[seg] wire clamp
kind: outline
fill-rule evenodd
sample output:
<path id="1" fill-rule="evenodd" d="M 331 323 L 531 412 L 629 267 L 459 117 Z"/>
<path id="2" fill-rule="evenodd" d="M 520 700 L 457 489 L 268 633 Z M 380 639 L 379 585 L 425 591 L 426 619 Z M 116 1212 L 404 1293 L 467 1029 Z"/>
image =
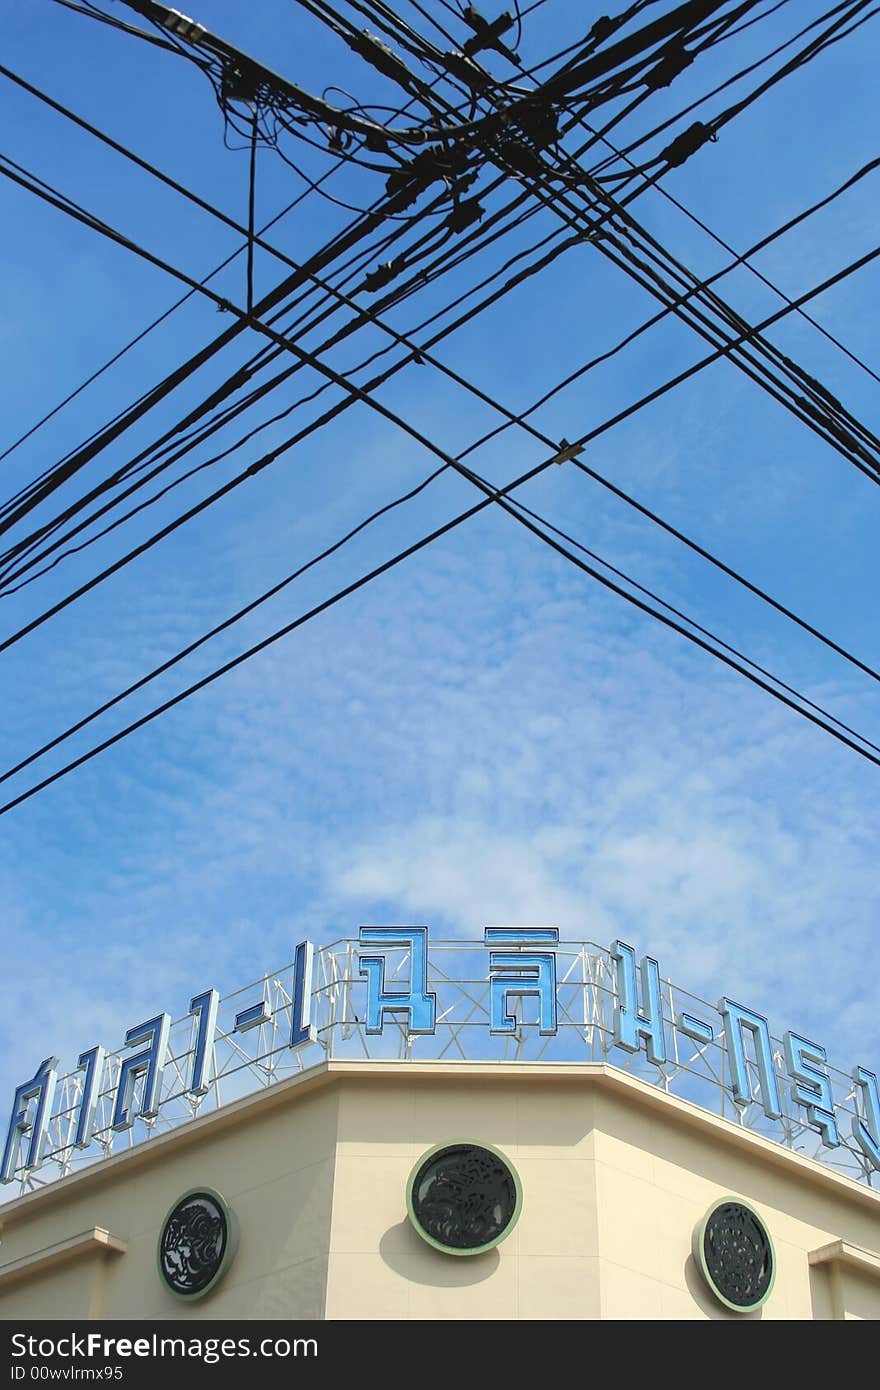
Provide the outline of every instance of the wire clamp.
<path id="1" fill-rule="evenodd" d="M 584 452 L 584 446 L 576 443 L 571 445 L 564 437 L 560 442 L 560 451 L 552 461 L 556 464 L 561 465 L 576 458 Z"/>

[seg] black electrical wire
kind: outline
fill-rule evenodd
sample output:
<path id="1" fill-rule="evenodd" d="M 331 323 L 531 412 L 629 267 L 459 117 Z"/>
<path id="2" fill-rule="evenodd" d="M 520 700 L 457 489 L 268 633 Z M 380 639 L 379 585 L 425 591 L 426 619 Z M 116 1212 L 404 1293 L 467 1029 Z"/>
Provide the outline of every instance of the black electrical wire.
<path id="1" fill-rule="evenodd" d="M 5 459 L 146 337 L 196 294 L 197 290 L 189 290 L 129 341 L 110 358 L 97 368 L 60 402 L 0 453 L 0 462 Z M 305 175 L 300 175 L 311 185 L 259 229 L 261 237 L 303 200 L 311 191 L 317 191 L 320 182 L 312 184 Z M 200 283 L 207 283 L 241 255 L 246 248 L 244 242 L 204 277 Z M 322 176 L 323 180 L 329 179 L 336 171 L 338 166 L 332 166 Z"/>
<path id="2" fill-rule="evenodd" d="M 5 814 L 75 770 L 311 620 L 494 503 L 561 556 L 609 590 L 680 635 L 879 768 L 880 756 L 870 750 L 878 746 L 838 722 L 831 714 L 747 659 L 702 627 L 686 619 L 696 630 L 691 630 L 582 560 L 544 528 L 547 524 L 535 512 L 519 509 L 507 496 L 559 460 L 551 457 L 498 490 L 467 470 L 463 471 L 486 492 L 482 500 L 321 602 L 107 738 L 0 807 L 0 814 Z M 46 744 L 47 752 L 117 702 L 113 700 Z M 38 752 L 1 777 L 0 782 L 42 755 Z M 290 576 L 274 589 L 292 581 Z M 554 527 L 556 535 L 565 535 Z"/>
<path id="3" fill-rule="evenodd" d="M 152 45 L 178 56 L 191 56 L 187 54 L 182 54 L 178 46 L 166 38 L 162 38 L 119 20 L 100 11 L 96 7 L 76 4 L 69 0 L 53 0 L 57 4 L 70 10 L 100 21 L 111 27 L 143 40 Z"/>
<path id="4" fill-rule="evenodd" d="M 248 325 L 245 320 L 239 320 L 175 369 L 66 459 L 28 502 L 28 510 L 68 479 L 148 412 L 243 332 Z M 261 318 L 280 303 L 296 288 L 382 225 L 384 218 L 383 208 L 390 204 L 393 210 L 395 201 L 393 197 L 379 200 L 366 216 L 358 219 L 305 261 L 299 271 L 292 272 L 255 306 L 253 318 Z M 217 299 L 206 287 L 199 285 L 199 291 Z M 61 210 L 70 210 L 61 201 Z"/>
<path id="5" fill-rule="evenodd" d="M 226 449 L 191 468 L 137 506 L 125 513 L 79 546 L 71 547 L 21 583 L 13 586 L 13 581 L 67 542 L 75 535 L 104 515 L 121 501 L 151 481 L 163 470 L 193 448 L 192 443 L 184 443 L 168 458 L 160 462 L 123 493 L 66 533 L 17 570 L 9 570 L 9 559 L 4 559 L 7 567 L 2 574 L 4 592 L 10 595 L 50 570 L 66 556 L 84 549 L 167 495 L 178 486 L 246 444 L 265 428 L 280 421 L 301 405 L 314 400 L 327 391 L 334 383 L 325 381 L 320 387 L 250 430 Z M 396 371 L 411 361 L 433 360 L 426 356 L 427 348 L 435 344 L 466 322 L 470 317 L 514 288 L 526 278 L 536 273 L 577 242 L 575 237 L 563 242 L 559 242 L 535 264 L 518 273 L 493 292 L 476 310 L 463 315 L 434 334 L 426 343 L 411 347 L 408 357 L 397 363 L 390 370 Z M 284 442 L 283 451 L 289 449 L 327 423 L 357 399 L 350 396 L 310 423 Z M 521 252 L 498 270 L 441 310 L 437 311 L 411 331 L 420 331 L 483 286 L 496 279 L 519 258 L 527 253 Z M 361 370 L 394 349 L 395 341 L 374 352 L 351 370 Z M 387 372 L 367 383 L 366 389 L 375 389 L 388 378 Z M 276 388 L 271 382 L 259 390 L 264 394 Z M 482 393 L 478 393 L 498 410 L 503 409 Z M 447 375 L 450 370 L 435 362 Z M 8 557 L 19 552 L 15 550 L 6 553 Z M 284 378 L 296 367 L 281 374 Z M 477 390 L 462 379 L 470 390 Z"/>
<path id="6" fill-rule="evenodd" d="M 740 7 L 733 15 L 729 15 L 718 21 L 715 27 L 716 32 L 714 36 L 717 40 L 718 33 L 723 32 L 724 29 L 730 30 L 732 23 L 751 7 L 747 4 Z M 815 53 L 821 51 L 822 42 L 832 30 L 829 30 L 818 39 L 814 41 L 808 56 L 815 56 Z M 805 383 L 810 391 L 813 389 L 813 384 L 810 380 L 805 380 L 804 374 L 798 369 L 797 373 L 798 383 L 802 388 Z M 779 358 L 787 368 L 788 359 L 782 359 L 782 355 L 777 353 L 775 349 L 769 349 L 769 346 L 760 345 L 761 350 L 765 352 L 769 350 Z M 789 66 L 792 68 L 799 66 L 806 60 L 804 54 L 798 54 Z M 720 301 L 717 306 L 721 308 L 728 316 L 731 322 L 735 322 L 736 319 L 729 310 L 727 306 Z M 858 4 L 855 8 L 868 2 L 866 0 L 858 0 Z M 822 388 L 825 401 L 827 401 L 828 394 L 826 390 Z M 601 249 L 605 250 L 607 255 L 607 241 Z M 805 422 L 809 424 L 810 420 L 806 417 Z M 852 14 L 855 9 L 851 9 L 849 13 Z M 872 439 L 872 443 L 880 443 Z M 805 418 L 802 412 L 800 418 Z M 838 25 L 843 21 L 837 20 Z M 645 284 L 644 279 L 639 282 Z M 650 284 L 645 286 L 651 288 Z M 599 131 L 599 136 L 603 133 Z"/>
<path id="7" fill-rule="evenodd" d="M 501 178 L 497 179 L 496 178 L 496 182 L 494 186 L 498 186 L 500 182 L 503 182 L 503 179 Z M 203 199 L 202 201 L 202 206 L 206 206 L 207 205 L 203 203 Z M 61 108 L 61 110 L 64 110 L 64 108 Z M 235 225 L 237 224 L 233 224 L 231 225 Z M 57 102 L 56 105 L 57 107 Z"/>
<path id="8" fill-rule="evenodd" d="M 654 187 L 665 199 L 727 252 L 735 257 L 734 265 L 741 265 L 785 302 L 790 303 L 790 297 L 772 280 L 751 263 L 749 258 L 767 242 L 739 255 L 730 244 L 658 182 Z M 799 307 L 798 314 L 855 364 L 880 384 L 880 375 L 868 364 L 821 324 L 816 318 Z M 837 196 L 867 174 L 880 169 L 880 157 L 869 162 L 836 191 L 810 209 L 810 214 L 824 207 Z M 621 154 L 606 137 L 602 137 L 604 143 L 609 146 L 616 155 L 620 155 L 635 171 L 636 167 L 626 156 Z M 726 267 L 722 273 L 726 274 L 733 267 Z M 711 280 L 702 283 L 707 287 Z"/>
<path id="9" fill-rule="evenodd" d="M 632 12 L 634 12 L 642 8 L 641 4 L 636 6 L 632 7 Z M 187 298 L 190 296 L 188 295 L 183 298 Z M 146 396 L 143 398 L 141 399 L 146 399 Z M 28 434 L 32 432 L 30 431 L 29 430 Z M 334 166 L 334 168 L 335 168 L 339 166 Z M 50 412 L 50 416 L 53 412 Z M 28 436 L 22 436 L 24 437 L 22 438 L 26 437 Z M 16 447 L 15 445 L 11 447 Z"/>
<path id="10" fill-rule="evenodd" d="M 462 513 L 338 591 L 333 595 L 236 657 L 231 659 L 186 689 L 127 726 L 40 782 L 0 807 L 0 815 L 6 813 L 167 711 L 279 640 L 371 582 L 489 506 L 496 498 L 521 486 L 553 463 L 552 458 L 531 469 L 506 487 L 485 497 Z"/>
<path id="11" fill-rule="evenodd" d="M 0 462 L 8 456 L 172 314 L 195 294 L 196 290 L 190 290 L 142 330 L 114 355 L 92 373 L 50 411 L 0 453 Z M 340 159 L 314 181 L 302 170 L 286 158 L 287 163 L 308 186 L 304 193 L 300 194 L 259 229 L 261 237 L 304 200 L 310 192 L 316 192 L 350 211 L 365 216 L 369 210 L 359 209 L 331 197 L 321 186 L 344 166 L 344 159 Z M 110 138 L 32 85 L 0 65 L 2 74 L 80 125 L 101 140 L 111 144 Z M 202 279 L 205 284 L 224 269 L 246 249 L 244 244 L 222 261 Z M 113 142 L 115 148 L 130 157 L 131 152 L 125 147 Z M 403 106 L 395 114 L 404 114 L 408 108 Z M 279 255 L 277 248 L 272 247 L 272 254 Z M 57 4 L 68 0 L 56 0 Z"/>
<path id="12" fill-rule="evenodd" d="M 864 736 L 823 707 L 802 694 L 738 649 L 720 638 L 710 630 L 608 561 L 517 499 L 510 498 L 509 505 L 510 510 L 531 518 L 539 527 L 571 545 L 647 598 L 687 624 L 708 639 L 738 659 L 794 697 L 880 755 L 880 746 Z M 869 667 L 861 667 L 875 679 L 880 680 L 880 675 Z M 596 579 L 601 577 L 588 570 Z"/>
<path id="13" fill-rule="evenodd" d="M 686 106 L 634 141 L 620 152 L 622 157 L 630 154 L 641 145 L 647 143 L 724 90 L 740 81 L 792 46 L 805 35 L 827 20 L 850 6 L 853 0 L 839 0 L 839 2 L 760 58 L 747 65 L 702 96 L 695 99 Z M 613 154 L 597 172 L 597 177 L 601 175 L 604 169 L 616 162 Z"/>
<path id="14" fill-rule="evenodd" d="M 288 445 L 282 444 L 174 520 L 111 565 L 49 608 L 0 643 L 0 653 L 10 647 L 133 560 L 274 460 Z M 578 438 L 571 447 L 582 447 L 631 416 L 725 355 L 725 349 L 717 349 Z M 375 387 L 371 382 L 366 389 L 355 387 L 349 383 L 347 387 L 351 392 L 350 400 L 360 399 L 401 428 L 429 451 L 459 471 L 460 465 L 414 428 L 369 396 L 368 392 Z M 866 258 L 861 258 L 795 301 L 804 303 L 865 264 Z M 785 306 L 772 316 L 773 323 L 791 312 L 794 306 Z M 880 247 L 869 258 L 880 256 Z M 341 402 L 332 413 L 345 407 Z"/>
<path id="15" fill-rule="evenodd" d="M 781 365 L 783 372 L 794 379 L 801 390 L 805 389 L 826 410 L 830 402 L 838 413 L 848 415 L 850 424 L 865 436 L 873 446 L 879 446 L 880 442 L 846 411 L 840 405 L 821 384 L 816 382 L 770 344 L 759 342 L 757 346 L 761 352 L 773 358 Z M 599 249 L 630 274 L 632 269 L 626 264 L 626 260 L 631 259 L 625 249 L 613 237 L 605 236 L 599 244 Z M 686 315 L 678 304 L 673 303 L 672 307 L 675 312 L 705 337 L 711 338 L 704 330 L 708 327 L 717 333 L 717 326 L 711 325 L 706 318 L 690 308 Z M 539 191 L 539 196 L 555 214 L 562 217 L 570 225 L 576 225 L 575 220 L 562 214 L 561 208 L 570 206 L 568 198 L 555 191 L 550 197 Z M 811 428 L 815 428 L 815 423 L 810 417 L 810 411 L 801 409 L 799 401 L 787 387 L 782 389 L 787 392 L 790 399 L 786 401 L 776 390 L 770 390 L 773 394 L 803 419 Z M 646 277 L 637 273 L 634 278 L 651 292 L 663 299 L 663 294 L 658 294 L 658 287 L 663 288 L 669 293 L 669 286 L 665 287 L 648 271 Z M 636 231 L 670 262 L 669 253 L 643 231 L 627 214 L 627 232 Z M 720 310 L 731 325 L 735 326 L 743 320 L 713 294 L 711 306 L 715 311 Z M 823 436 L 837 448 L 841 443 L 839 431 L 835 432 L 834 427 L 830 427 Z M 692 284 L 694 279 L 678 262 L 672 260 L 674 267 L 683 272 L 679 277 L 684 284 L 689 280 Z M 758 381 L 753 370 L 736 358 L 738 364 Z M 623 253 L 623 261 L 610 249 L 614 246 Z M 851 457 L 852 449 L 847 449 L 844 456 Z M 696 323 L 687 315 L 696 313 Z M 646 268 L 643 264 L 637 268 L 644 272 Z M 522 175 L 518 175 L 522 183 Z M 620 204 L 617 211 L 621 211 Z M 815 414 L 815 405 L 812 413 Z M 648 254 L 652 254 L 649 248 Z"/>
<path id="16" fill-rule="evenodd" d="M 367 393 L 378 388 L 385 376 L 379 376 L 362 388 L 349 387 L 350 394 L 291 438 L 282 442 L 234 477 L 219 487 L 75 589 L 0 643 L 0 652 L 6 650 L 109 578 L 212 505 L 252 478 L 307 435 L 324 426 L 359 399 L 368 399 Z M 419 434 L 418 441 L 432 452 L 437 453 L 436 447 Z M 395 422 L 398 418 L 375 403 L 375 408 Z M 401 422 L 408 433 L 412 433 L 411 427 Z"/>
<path id="17" fill-rule="evenodd" d="M 516 507 L 513 503 L 499 496 L 498 505 L 520 524 L 580 570 L 646 614 L 685 638 L 812 723 L 876 766 L 880 767 L 880 748 L 860 734 L 850 737 L 851 730 L 819 706 L 766 672 L 775 685 L 755 672 L 764 670 L 751 661 L 752 671 L 732 654 L 735 650 L 710 633 L 707 640 L 631 593 L 584 561 L 543 528 L 545 523 L 538 524 Z M 705 633 L 709 632 L 688 618 L 687 622 Z M 876 754 L 868 749 L 877 749 Z"/>
<path id="18" fill-rule="evenodd" d="M 776 692 L 772 691 L 770 691 L 770 694 L 776 694 Z M 861 751 L 861 749 L 856 749 L 856 751 Z M 797 304 L 794 304 L 796 305 L 791 307 L 797 307 Z M 686 635 L 691 635 L 689 634 L 683 634 Z M 877 759 L 873 759 L 871 760 L 875 760 Z M 717 653 L 714 654 L 717 655 Z M 776 697 L 779 698 L 779 696 Z M 490 500 L 492 499 L 487 499 Z M 730 664 L 729 662 L 728 664 Z M 4 809 L 6 809 L 5 807 Z M 656 614 L 655 615 L 656 617 Z M 760 685 L 760 682 L 759 683 Z M 845 742 L 845 739 L 844 740 Z"/>
<path id="19" fill-rule="evenodd" d="M 693 23 L 725 5 L 728 0 L 684 0 L 684 2 L 635 33 L 551 79 L 546 84 L 548 97 L 560 98 L 569 94 L 570 88 L 605 75 L 623 62 L 655 47 L 670 36 L 693 27 Z M 382 127 L 332 107 L 284 79 L 282 85 L 288 101 L 292 99 L 303 115 L 317 119 L 325 125 L 378 139 L 419 146 L 433 137 L 450 140 L 480 139 L 487 127 L 497 123 L 494 116 L 428 132 L 423 127 L 408 129 Z M 196 45 L 246 62 L 254 73 L 262 66 L 233 49 L 215 36 L 203 31 Z M 142 0 L 123 0 L 142 15 L 145 11 Z M 512 102 L 510 114 L 516 116 L 522 103 Z M 746 0 L 747 5 L 756 5 L 759 0 Z"/>

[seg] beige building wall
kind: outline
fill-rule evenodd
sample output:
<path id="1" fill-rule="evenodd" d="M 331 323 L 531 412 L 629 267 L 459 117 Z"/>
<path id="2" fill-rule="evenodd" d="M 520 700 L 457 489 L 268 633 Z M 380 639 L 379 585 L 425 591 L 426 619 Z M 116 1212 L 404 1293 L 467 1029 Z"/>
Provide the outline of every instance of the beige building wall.
<path id="1" fill-rule="evenodd" d="M 877 1318 L 880 1314 L 880 1194 L 613 1068 L 595 1065 L 461 1063 L 328 1063 L 0 1207 L 0 1314 L 1 1318 L 539 1319 L 736 1319 L 710 1293 L 690 1253 L 693 1230 L 713 1202 L 729 1194 L 753 1207 L 772 1235 L 778 1273 L 769 1301 L 749 1319 Z M 418 1158 L 434 1144 L 465 1138 L 500 1148 L 520 1176 L 524 1198 L 518 1225 L 498 1247 L 479 1256 L 453 1258 L 432 1248 L 413 1230 L 406 1213 L 406 1181 Z M 166 1214 L 184 1192 L 199 1185 L 217 1189 L 235 1212 L 241 1233 L 238 1253 L 216 1289 L 200 1301 L 184 1302 L 166 1290 L 157 1273 L 157 1243 Z"/>

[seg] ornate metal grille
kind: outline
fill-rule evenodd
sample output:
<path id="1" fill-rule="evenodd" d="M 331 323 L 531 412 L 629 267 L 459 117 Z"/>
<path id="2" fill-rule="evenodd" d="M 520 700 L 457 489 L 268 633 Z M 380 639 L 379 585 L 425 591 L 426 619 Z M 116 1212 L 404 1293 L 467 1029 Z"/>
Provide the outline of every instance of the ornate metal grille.
<path id="1" fill-rule="evenodd" d="M 774 1261 L 772 1246 L 767 1232 L 758 1217 L 746 1206 L 733 1202 L 726 1202 L 715 1208 L 706 1221 L 702 1239 L 702 1252 L 705 1271 L 711 1287 L 729 1304 L 746 1311 L 759 1307 L 769 1292 L 773 1281 Z"/>
<path id="2" fill-rule="evenodd" d="M 515 1178 L 509 1167 L 497 1153 L 474 1144 L 458 1143 L 433 1152 L 425 1159 L 412 1182 L 411 1203 L 414 1220 L 437 1246 L 460 1252 L 481 1250 L 499 1241 L 515 1217 L 518 1206 L 518 1192 Z"/>
<path id="3" fill-rule="evenodd" d="M 205 1291 L 217 1277 L 222 1269 L 229 1242 L 229 1224 L 223 1205 L 212 1195 L 205 1192 L 189 1193 L 176 1205 L 166 1220 L 160 1240 L 159 1255 L 160 1271 L 168 1287 L 176 1294 L 190 1297 Z"/>

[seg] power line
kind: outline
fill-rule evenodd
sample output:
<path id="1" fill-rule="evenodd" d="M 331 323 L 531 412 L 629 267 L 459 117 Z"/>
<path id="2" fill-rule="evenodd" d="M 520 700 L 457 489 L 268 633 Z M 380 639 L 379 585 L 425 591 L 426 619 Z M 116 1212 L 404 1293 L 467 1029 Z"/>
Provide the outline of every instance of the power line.
<path id="1" fill-rule="evenodd" d="M 186 196 L 191 196 L 193 195 L 189 195 L 189 190 L 182 189 L 181 186 L 182 185 L 178 185 L 172 181 L 172 186 L 174 186 L 180 190 L 185 193 Z M 103 133 L 104 132 L 95 132 L 95 128 L 92 128 L 92 126 L 89 126 L 90 131 L 99 135 L 99 138 L 104 138 Z M 117 147 L 117 149 L 120 149 L 122 153 L 127 153 L 122 147 L 118 146 L 116 142 L 111 142 L 109 143 L 114 143 L 114 147 Z M 67 113 L 67 111 L 64 111 L 64 108 L 58 107 L 58 103 L 50 103 L 53 104 L 59 109 L 57 110 L 63 110 L 65 115 L 66 114 L 71 115 L 71 113 Z M 196 198 L 196 202 L 202 203 L 202 206 L 206 206 L 206 204 L 204 204 L 204 200 L 197 200 Z M 155 171 L 153 172 L 157 172 L 157 177 L 164 177 L 162 176 L 160 171 Z M 146 166 L 150 168 L 150 171 L 154 171 L 151 169 L 153 168 L 148 165 Z M 143 161 L 139 161 L 139 163 L 143 163 Z M 73 120 L 76 120 L 75 116 Z M 223 214 L 217 214 L 222 216 Z M 227 221 L 231 222 L 231 220 Z M 233 224 L 231 225 L 235 225 L 237 224 Z M 210 206 L 209 209 L 210 211 Z"/>
<path id="2" fill-rule="evenodd" d="M 821 289 L 827 288 L 829 283 L 837 282 L 836 281 L 836 280 L 841 277 L 839 275 L 838 277 L 834 277 L 834 280 L 830 282 L 826 282 L 819 290 L 811 291 L 807 296 L 803 296 L 800 301 L 794 301 L 788 306 L 791 308 L 796 308 L 802 303 L 806 301 L 806 299 L 812 297 L 812 295 L 821 292 Z M 767 325 L 759 325 L 758 328 L 748 330 L 747 334 L 744 336 L 750 336 L 755 333 L 760 331 L 761 328 Z M 869 259 L 873 259 L 874 254 L 875 255 L 879 253 L 875 252 L 874 253 L 870 253 L 870 256 L 866 258 L 863 258 L 861 262 L 858 264 L 862 264 L 867 263 L 868 258 Z M 491 496 L 486 498 L 486 502 L 493 500 L 498 500 L 498 497 L 502 494 L 494 494 Z M 347 389 L 351 389 L 349 383 L 345 382 L 341 380 L 336 384 L 344 384 L 346 388 Z M 700 366 L 705 365 L 708 360 L 712 360 L 711 358 L 709 359 L 704 359 L 704 361 L 697 366 Z M 17 802 L 13 802 L 15 803 L 10 803 L 9 807 L 2 808 L 3 810 L 8 809 L 10 809 L 12 805 L 17 804 L 19 803 Z M 855 267 L 849 267 L 845 272 L 841 272 L 841 276 L 844 273 L 850 273 L 850 270 Z M 694 640 L 691 634 L 685 633 L 682 635 L 689 636 L 690 640 Z M 399 420 L 392 416 L 389 416 L 389 418 L 395 418 L 395 422 L 398 423 L 403 423 L 399 421 Z M 769 691 L 774 694 L 779 698 L 778 692 L 776 692 L 772 690 Z M 432 536 L 441 534 L 443 532 L 435 532 L 437 533 L 432 533 Z M 780 317 L 782 312 L 784 312 L 785 311 L 780 311 L 780 315 L 773 317 Z M 728 350 L 730 349 L 722 349 L 722 353 Z M 466 514 L 469 515 L 473 514 L 473 511 L 470 512 Z M 240 313 L 241 311 L 234 310 L 234 307 L 233 310 L 234 312 L 238 312 Z M 878 760 L 872 758 L 871 760 L 876 762 Z M 861 751 L 863 750 L 857 748 L 856 751 Z M 376 403 L 370 402 L 366 402 L 370 404 L 374 404 Z M 516 484 L 512 484 L 511 487 L 518 485 Z M 797 712 L 801 712 L 803 713 L 805 711 L 800 710 Z M 361 581 L 358 581 L 358 586 L 360 585 Z M 822 722 L 820 721 L 814 720 L 813 722 Z M 377 571 L 373 574 L 378 573 L 382 571 Z M 761 684 L 763 683 L 759 681 L 756 683 Z M 847 742 L 849 741 L 845 739 L 842 741 Z M 792 702 L 786 701 L 784 702 L 786 703 L 790 703 Z M 44 783 L 40 785 L 42 786 L 47 784 L 45 783 Z M 793 708 L 797 708 L 796 706 L 792 705 Z M 151 714 L 150 718 L 156 716 L 152 715 Z M 28 793 L 25 795 L 29 795 L 33 793 L 31 792 L 32 793 Z M 345 592 L 351 592 L 350 588 L 349 590 Z M 116 741 L 115 737 L 114 739 L 110 741 Z M 106 744 L 101 747 L 107 746 L 109 746 Z M 767 688 L 769 687 L 763 686 L 763 688 Z M 541 538 L 546 539 L 546 536 Z M 420 548 L 421 543 L 418 543 Z M 750 680 L 753 677 L 749 676 Z M 850 744 L 850 746 L 856 746 L 851 744 Z M 505 508 L 505 509 L 510 510 L 509 508 Z M 51 780 L 55 780 L 54 777 L 53 779 L 49 779 Z M 362 394 L 360 398 L 363 398 Z M 423 439 L 421 442 L 425 442 Z M 576 541 L 574 544 L 578 544 Z M 701 642 L 699 645 L 703 645 Z M 712 653 L 716 655 L 718 654 L 716 653 Z M 729 661 L 727 664 L 731 664 Z M 166 706 L 162 708 L 165 708 L 169 706 Z M 828 716 L 832 718 L 834 717 L 832 716 Z M 78 763 L 74 765 L 79 765 L 79 763 Z M 555 460 L 550 460 L 551 462 Z M 546 464 L 542 466 L 547 466 Z M 412 551 L 408 552 L 406 553 L 412 553 L 410 552 Z M 290 630 L 289 628 L 285 630 Z M 396 563 L 396 560 L 393 562 Z M 804 698 L 802 697 L 797 697 L 800 698 Z M 406 428 L 405 423 L 404 426 Z M 863 669 L 867 669 L 869 668 L 865 668 Z M 21 799 L 25 799 L 27 798 L 23 798 Z M 412 433 L 411 429 L 410 432 Z M 66 207 L 65 210 L 67 210 Z M 469 470 L 466 471 L 469 472 Z M 675 626 L 675 624 L 672 625 Z M 483 505 L 485 504 L 480 504 Z M 567 557 L 570 558 L 572 557 Z M 676 629 L 679 630 L 681 629 Z"/>
<path id="3" fill-rule="evenodd" d="M 306 623 L 379 577 L 486 508 L 498 497 L 522 485 L 551 465 L 555 460 L 549 459 L 523 474 L 505 488 L 489 495 L 452 519 L 349 584 L 338 590 L 330 597 L 227 662 L 187 688 L 54 773 L 0 807 L 0 815 L 6 813 L 145 725 Z"/>
<path id="4" fill-rule="evenodd" d="M 631 8 L 627 15 L 623 17 L 624 19 L 635 13 L 643 7 L 642 5 L 636 5 Z M 92 128 L 93 132 L 99 135 L 99 138 L 103 138 L 102 133 L 98 132 L 94 132 L 94 127 Z M 143 399 L 143 401 L 147 399 L 146 395 Z M 117 145 L 116 148 L 122 148 Z M 57 109 L 65 109 L 60 107 Z M 123 149 L 121 152 L 125 152 Z M 65 113 L 68 114 L 73 114 L 71 113 Z M 274 248 L 271 249 L 274 251 Z M 56 102 L 56 106 L 58 105 Z M 187 297 L 189 296 L 184 296 Z"/>
<path id="5" fill-rule="evenodd" d="M 255 470 L 266 466 L 281 450 L 276 449 L 200 503 L 97 576 L 54 605 L 38 618 L 34 619 L 0 644 L 1 652 L 113 573 L 209 505 L 254 474 Z M 355 386 L 323 363 L 312 360 L 311 364 L 350 393 L 350 398 L 360 400 L 397 425 L 423 446 L 447 461 L 452 461 L 420 432 L 368 395 L 372 384 L 366 390 Z M 643 397 L 637 402 L 576 441 L 581 446 L 662 395 L 729 351 L 728 343 Z M 744 339 L 768 326 L 880 255 L 880 247 L 840 271 L 740 336 Z M 303 358 L 312 358 L 295 344 L 290 349 Z M 272 334 L 283 346 L 288 341 L 278 334 Z"/>
<path id="6" fill-rule="evenodd" d="M 0 815 L 5 814 L 269 647 L 494 503 L 498 505 L 544 543 L 600 584 L 680 635 L 873 764 L 880 767 L 880 749 L 795 690 L 688 618 L 694 632 L 592 567 L 548 532 L 571 539 L 533 512 L 506 500 L 508 495 L 559 461 L 558 455 L 540 463 L 501 489 L 493 489 L 486 481 L 454 461 L 449 461 L 485 492 L 483 499 L 339 590 L 331 596 L 113 734 L 0 807 Z M 3 782 L 124 698 L 208 639 L 203 638 L 57 737 L 0 777 Z M 214 630 L 218 632 L 291 582 L 302 569 L 282 581 L 240 613 Z M 413 491 L 419 491 L 442 470 L 438 470 Z M 355 534 L 380 513 L 376 513 L 349 535 Z M 630 583 L 634 583 L 618 569 L 613 571 Z M 651 593 L 639 585 L 641 593 Z"/>

